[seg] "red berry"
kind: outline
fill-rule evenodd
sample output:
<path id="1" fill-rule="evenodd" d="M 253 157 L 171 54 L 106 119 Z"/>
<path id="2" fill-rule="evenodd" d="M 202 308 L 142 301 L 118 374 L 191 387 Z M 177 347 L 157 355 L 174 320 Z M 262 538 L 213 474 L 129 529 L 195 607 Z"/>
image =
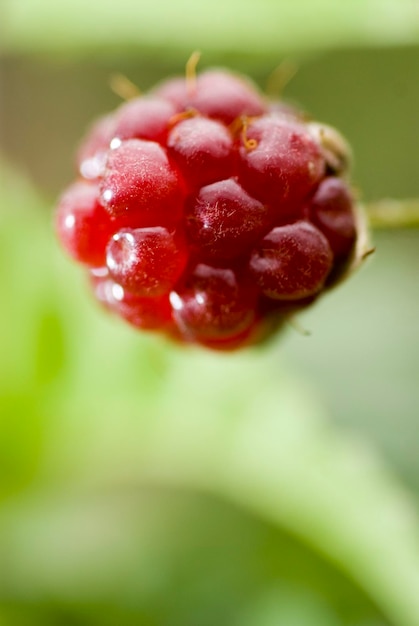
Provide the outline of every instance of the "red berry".
<path id="1" fill-rule="evenodd" d="M 180 239 L 163 227 L 151 227 L 139 229 L 124 229 L 115 234 L 108 244 L 107 253 L 107 266 L 113 279 L 128 291 L 144 297 L 156 297 L 169 292 L 181 275 L 186 266 L 187 258 L 186 246 Z"/>
<path id="2" fill-rule="evenodd" d="M 56 216 L 56 230 L 61 243 L 69 255 L 76 261 L 95 267 L 105 264 L 106 247 L 108 242 L 115 230 L 115 226 L 111 218 L 98 201 L 98 188 L 96 184 L 83 181 L 79 181 L 72 184 L 61 197 L 58 204 Z"/>
<path id="3" fill-rule="evenodd" d="M 187 223 L 189 237 L 195 249 L 202 258 L 212 260 L 234 259 L 249 251 L 259 238 L 267 232 L 272 223 L 272 212 L 270 208 L 249 195 L 238 183 L 234 178 L 217 182 L 201 188 L 199 192 L 190 202 L 187 212 Z"/>
<path id="4" fill-rule="evenodd" d="M 60 199 L 56 216 L 57 234 L 65 249 L 76 260 L 88 266 L 96 300 L 137 328 L 158 330 L 179 342 L 197 343 L 216 350 L 232 350 L 251 343 L 257 343 L 283 325 L 284 318 L 310 305 L 352 265 L 353 253 L 361 241 L 352 192 L 346 181 L 350 150 L 339 133 L 328 126 L 307 120 L 306 116 L 283 102 L 270 103 L 249 80 L 222 70 L 209 70 L 195 77 L 189 63 L 188 78 L 175 78 L 159 85 L 150 95 L 141 96 L 121 105 L 114 113 L 100 118 L 83 141 L 78 154 L 78 166 L 82 179 L 73 184 Z"/>
<path id="5" fill-rule="evenodd" d="M 101 194 L 100 201 L 110 214 L 116 217 L 130 215 L 136 226 L 144 226 L 167 225 L 176 222 L 180 217 L 182 212 L 183 190 L 181 181 L 175 169 L 171 164 L 165 151 L 161 146 L 154 142 L 135 139 L 131 139 L 122 142 L 120 146 L 109 151 L 106 163 L 106 169 L 100 185 Z"/>
<path id="6" fill-rule="evenodd" d="M 303 221 L 274 228 L 260 243 L 252 253 L 250 261 L 250 269 L 263 294 L 273 299 L 286 300 L 293 300 L 304 299 L 317 293 L 321 290 L 332 267 L 333 256 L 327 240 L 323 234 L 311 224 Z"/>
<path id="7" fill-rule="evenodd" d="M 227 177 L 233 174 L 234 163 L 233 140 L 226 127 L 217 121 L 202 117 L 195 116 L 182 121 L 175 126 L 170 133 L 167 142 L 168 152 L 178 166 L 184 177 L 188 186 L 193 189 Z"/>

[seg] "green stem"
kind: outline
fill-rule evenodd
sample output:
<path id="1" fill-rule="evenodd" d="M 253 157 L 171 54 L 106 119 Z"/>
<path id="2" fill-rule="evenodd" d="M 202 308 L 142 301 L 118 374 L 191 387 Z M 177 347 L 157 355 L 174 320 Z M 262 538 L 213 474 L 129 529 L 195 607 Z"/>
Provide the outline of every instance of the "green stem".
<path id="1" fill-rule="evenodd" d="M 370 226 L 374 229 L 404 229 L 419 228 L 419 198 L 398 200 L 392 199 L 384 199 L 372 202 L 366 204 L 366 210 Z"/>

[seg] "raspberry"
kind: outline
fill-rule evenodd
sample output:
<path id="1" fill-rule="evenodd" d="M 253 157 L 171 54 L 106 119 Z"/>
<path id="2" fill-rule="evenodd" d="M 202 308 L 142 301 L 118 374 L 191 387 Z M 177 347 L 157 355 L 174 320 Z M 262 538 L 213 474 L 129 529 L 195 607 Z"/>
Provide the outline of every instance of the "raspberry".
<path id="1" fill-rule="evenodd" d="M 215 350 L 232 350 L 264 339 L 292 313 L 309 306 L 353 264 L 361 240 L 354 196 L 348 183 L 349 148 L 342 136 L 331 127 L 308 120 L 304 114 L 282 102 L 269 102 L 249 80 L 219 69 L 172 79 L 157 86 L 152 93 L 126 102 L 113 113 L 101 117 L 89 130 L 77 154 L 78 177 L 57 202 L 56 227 L 58 237 L 71 258 L 87 266 L 94 296 L 105 307 L 138 329 L 158 331 L 179 342 L 197 343 Z"/>

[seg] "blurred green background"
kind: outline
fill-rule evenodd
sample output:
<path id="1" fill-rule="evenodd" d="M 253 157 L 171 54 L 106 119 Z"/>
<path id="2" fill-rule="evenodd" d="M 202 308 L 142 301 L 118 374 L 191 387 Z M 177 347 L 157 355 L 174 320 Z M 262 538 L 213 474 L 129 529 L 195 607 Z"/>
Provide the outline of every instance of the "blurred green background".
<path id="1" fill-rule="evenodd" d="M 74 151 L 90 120 L 120 103 L 109 87 L 109 76 L 122 72 L 144 90 L 168 74 L 181 73 L 191 51 L 202 50 L 201 70 L 216 63 L 251 75 L 262 88 L 284 58 L 300 67 L 285 94 L 318 119 L 337 126 L 351 142 L 355 155 L 354 180 L 365 202 L 386 197 L 419 197 L 419 3 L 415 0 L 292 0 L 214 0 L 210 3 L 127 0 L 89 4 L 80 0 L 1 0 L 0 9 L 0 626 L 419 626 L 419 232 L 409 231 L 373 233 L 376 255 L 348 283 L 328 295 L 299 320 L 312 336 L 301 336 L 290 328 L 265 347 L 227 355 L 175 348 L 154 337 L 140 335 L 102 313 L 89 296 L 81 272 L 60 252 L 53 235 L 52 216 L 57 194 L 72 180 Z"/>

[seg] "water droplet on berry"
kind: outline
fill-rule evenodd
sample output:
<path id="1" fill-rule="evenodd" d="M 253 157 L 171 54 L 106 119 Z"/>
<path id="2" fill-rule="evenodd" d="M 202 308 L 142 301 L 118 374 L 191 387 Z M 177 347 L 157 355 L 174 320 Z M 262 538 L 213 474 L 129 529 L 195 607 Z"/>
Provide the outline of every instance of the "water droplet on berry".
<path id="1" fill-rule="evenodd" d="M 111 140 L 110 145 L 110 149 L 114 150 L 120 147 L 122 143 L 121 139 L 117 137 L 115 137 Z"/>
<path id="2" fill-rule="evenodd" d="M 181 236 L 162 227 L 136 229 L 124 229 L 115 234 L 108 244 L 106 262 L 110 274 L 116 282 L 132 293 L 146 297 L 158 296 L 168 293 L 180 277 L 186 265 L 187 259 L 187 252 L 186 245 Z"/>
<path id="3" fill-rule="evenodd" d="M 75 216 L 72 214 L 68 214 L 70 215 L 65 216 L 64 221 L 64 228 L 66 229 L 70 229 L 74 228 L 76 221 Z"/>
<path id="4" fill-rule="evenodd" d="M 105 189 L 102 194 L 103 201 L 106 203 L 110 203 L 112 201 L 113 195 L 114 195 L 112 190 L 110 189 Z"/>
<path id="5" fill-rule="evenodd" d="M 122 286 L 116 283 L 113 283 L 112 286 L 111 292 L 114 299 L 119 302 L 123 301 L 124 295 L 124 290 Z"/>

